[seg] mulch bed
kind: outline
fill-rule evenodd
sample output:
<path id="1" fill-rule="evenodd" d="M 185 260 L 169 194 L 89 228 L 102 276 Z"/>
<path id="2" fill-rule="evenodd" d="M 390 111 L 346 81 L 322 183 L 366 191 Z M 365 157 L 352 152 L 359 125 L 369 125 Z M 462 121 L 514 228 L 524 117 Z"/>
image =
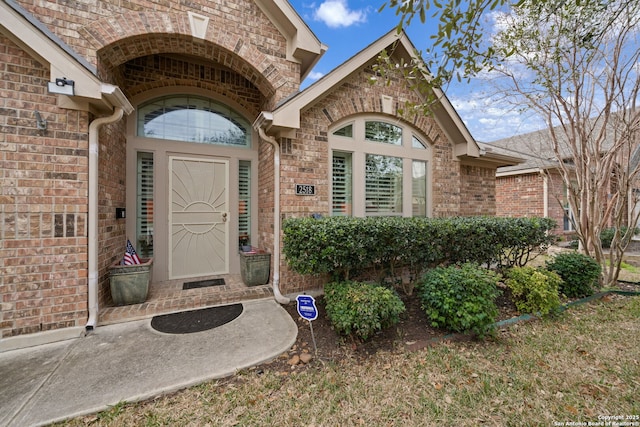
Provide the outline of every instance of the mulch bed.
<path id="1" fill-rule="evenodd" d="M 319 316 L 312 323 L 317 353 L 315 350 L 309 321 L 301 318 L 298 314 L 295 301 L 283 306 L 298 326 L 297 340 L 290 350 L 271 362 L 254 368 L 260 372 L 267 370 L 276 371 L 284 374 L 309 368 L 319 361 L 328 362 L 338 362 L 344 360 L 360 360 L 368 358 L 379 352 L 393 352 L 414 351 L 437 343 L 446 338 L 447 340 L 474 339 L 469 336 L 453 335 L 445 330 L 432 327 L 429 323 L 424 312 L 420 306 L 419 298 L 415 294 L 411 296 L 401 296 L 406 308 L 399 323 L 376 334 L 366 341 L 340 336 L 333 328 L 326 314 L 323 296 L 315 298 Z M 497 301 L 500 312 L 498 321 L 514 317 L 518 314 L 507 288 Z M 307 353 L 313 356 L 313 360 L 308 365 L 300 362 L 293 364 L 302 353 Z"/>
<path id="2" fill-rule="evenodd" d="M 338 335 L 333 328 L 326 314 L 323 297 L 315 297 L 319 315 L 312 323 L 317 351 L 315 351 L 309 322 L 298 315 L 295 301 L 283 306 L 298 326 L 297 340 L 290 350 L 269 363 L 252 368 L 258 372 L 273 371 L 285 375 L 319 366 L 324 362 L 359 361 L 373 356 L 380 352 L 396 352 L 415 351 L 439 343 L 444 340 L 455 341 L 477 339 L 470 335 L 452 334 L 448 331 L 432 327 L 428 322 L 417 295 L 407 296 L 400 295 L 407 309 L 398 324 L 379 332 L 365 342 L 355 339 Z M 502 294 L 497 301 L 499 312 L 498 321 L 514 318 L 520 315 L 507 288 L 503 288 Z M 619 289 L 640 292 L 640 285 L 632 283 L 620 283 Z M 307 364 L 300 362 L 299 356 L 306 353 L 312 356 L 312 360 Z"/>

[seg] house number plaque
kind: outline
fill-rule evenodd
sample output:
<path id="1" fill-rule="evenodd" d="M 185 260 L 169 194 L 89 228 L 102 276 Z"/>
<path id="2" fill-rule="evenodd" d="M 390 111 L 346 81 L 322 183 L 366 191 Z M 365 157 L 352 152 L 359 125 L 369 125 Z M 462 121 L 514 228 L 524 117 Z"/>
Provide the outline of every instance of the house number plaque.
<path id="1" fill-rule="evenodd" d="M 295 184 L 296 194 L 297 195 L 315 195 L 315 185 L 301 184 Z"/>

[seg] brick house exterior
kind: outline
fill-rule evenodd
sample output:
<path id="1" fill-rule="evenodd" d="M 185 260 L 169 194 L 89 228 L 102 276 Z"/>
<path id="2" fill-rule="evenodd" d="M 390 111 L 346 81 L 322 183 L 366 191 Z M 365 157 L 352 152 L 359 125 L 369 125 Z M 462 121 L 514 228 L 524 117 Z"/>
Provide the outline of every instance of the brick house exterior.
<path id="1" fill-rule="evenodd" d="M 187 164 L 186 175 L 198 168 L 219 168 L 222 178 L 214 184 L 228 197 L 219 222 L 224 237 L 212 252 L 224 259 L 220 265 L 193 277 L 238 275 L 239 269 L 238 241 L 246 231 L 253 245 L 272 251 L 274 295 L 281 296 L 323 287 L 320 279 L 295 276 L 280 256 L 279 222 L 289 217 L 332 214 L 332 157 L 348 151 L 342 130 L 352 125 L 354 139 L 371 123 L 413 135 L 415 145 L 408 139 L 397 148 L 379 144 L 380 152 L 370 159 L 395 157 L 403 164 L 405 177 L 412 161 L 426 165 L 423 216 L 495 215 L 500 201 L 495 198 L 496 168 L 517 162 L 513 156 L 480 150 L 443 93 L 431 116 L 401 117 L 396 110 L 406 101 L 419 102 L 422 98 L 396 79 L 389 85 L 369 83 L 378 52 L 393 47 L 395 56 L 409 58 L 414 50 L 406 35 L 390 32 L 302 92 L 299 86 L 326 49 L 286 0 L 193 1 L 188 3 L 149 1 L 70 3 L 0 0 L 0 8 L 0 198 L 0 340 L 52 331 L 71 334 L 101 324 L 101 310 L 112 305 L 107 268 L 120 260 L 128 237 L 140 250 L 142 226 L 153 240 L 153 284 L 181 279 L 179 245 L 174 229 L 178 215 L 168 208 L 178 187 L 178 169 Z M 178 141 L 149 132 L 143 127 L 163 114 L 192 109 L 208 117 L 213 113 L 244 132 L 240 143 L 225 133 L 223 143 Z M 364 196 L 364 188 L 356 188 L 361 173 L 354 169 L 354 215 L 359 215 L 356 199 Z M 145 179 L 152 181 L 152 198 L 140 205 Z M 296 184 L 314 185 L 314 194 L 302 196 L 295 193 Z M 396 214 L 411 217 L 410 197 L 404 196 L 404 204 Z M 353 152 L 354 164 L 371 158 L 364 148 Z M 126 209 L 126 218 L 117 217 L 117 209 Z M 162 124 L 157 129 L 170 132 L 171 124 Z M 68 89 L 73 80 L 73 93 L 56 93 Z M 195 179 L 190 188 L 198 188 L 203 183 Z M 194 255 L 210 256 L 199 249 Z"/>
<path id="2" fill-rule="evenodd" d="M 520 164 L 497 168 L 496 179 L 496 215 L 500 217 L 547 217 L 555 220 L 557 224 L 554 233 L 563 239 L 575 239 L 574 229 L 570 219 L 571 212 L 567 198 L 566 187 L 555 160 L 555 156 L 548 143 L 548 131 L 542 130 L 500 140 L 484 145 L 497 152 L 519 157 L 523 160 Z"/>

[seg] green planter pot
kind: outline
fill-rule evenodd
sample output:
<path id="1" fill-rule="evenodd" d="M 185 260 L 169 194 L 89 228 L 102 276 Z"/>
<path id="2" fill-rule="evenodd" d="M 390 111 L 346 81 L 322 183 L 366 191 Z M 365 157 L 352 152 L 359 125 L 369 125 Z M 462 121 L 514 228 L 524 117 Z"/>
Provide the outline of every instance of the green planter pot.
<path id="1" fill-rule="evenodd" d="M 141 259 L 141 264 L 133 265 L 122 265 L 118 262 L 112 265 L 109 269 L 111 294 L 114 304 L 118 306 L 143 303 L 147 297 L 151 275 L 151 270 L 153 259 Z"/>
<path id="2" fill-rule="evenodd" d="M 254 286 L 267 284 L 270 276 L 270 260 L 271 254 L 264 252 L 248 253 L 240 252 L 241 277 L 246 286 Z"/>

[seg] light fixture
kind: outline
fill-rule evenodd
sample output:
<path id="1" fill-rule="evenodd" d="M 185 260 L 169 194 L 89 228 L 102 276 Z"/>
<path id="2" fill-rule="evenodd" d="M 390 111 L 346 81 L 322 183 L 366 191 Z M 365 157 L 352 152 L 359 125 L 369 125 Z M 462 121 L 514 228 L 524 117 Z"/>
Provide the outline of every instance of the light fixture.
<path id="1" fill-rule="evenodd" d="M 48 91 L 51 93 L 72 96 L 74 95 L 74 87 L 75 83 L 73 80 L 69 80 L 65 77 L 61 78 L 56 78 L 54 82 L 48 82 Z"/>
<path id="2" fill-rule="evenodd" d="M 47 120 L 43 119 L 38 110 L 35 110 L 36 124 L 38 130 L 42 131 L 46 131 L 47 129 Z"/>

